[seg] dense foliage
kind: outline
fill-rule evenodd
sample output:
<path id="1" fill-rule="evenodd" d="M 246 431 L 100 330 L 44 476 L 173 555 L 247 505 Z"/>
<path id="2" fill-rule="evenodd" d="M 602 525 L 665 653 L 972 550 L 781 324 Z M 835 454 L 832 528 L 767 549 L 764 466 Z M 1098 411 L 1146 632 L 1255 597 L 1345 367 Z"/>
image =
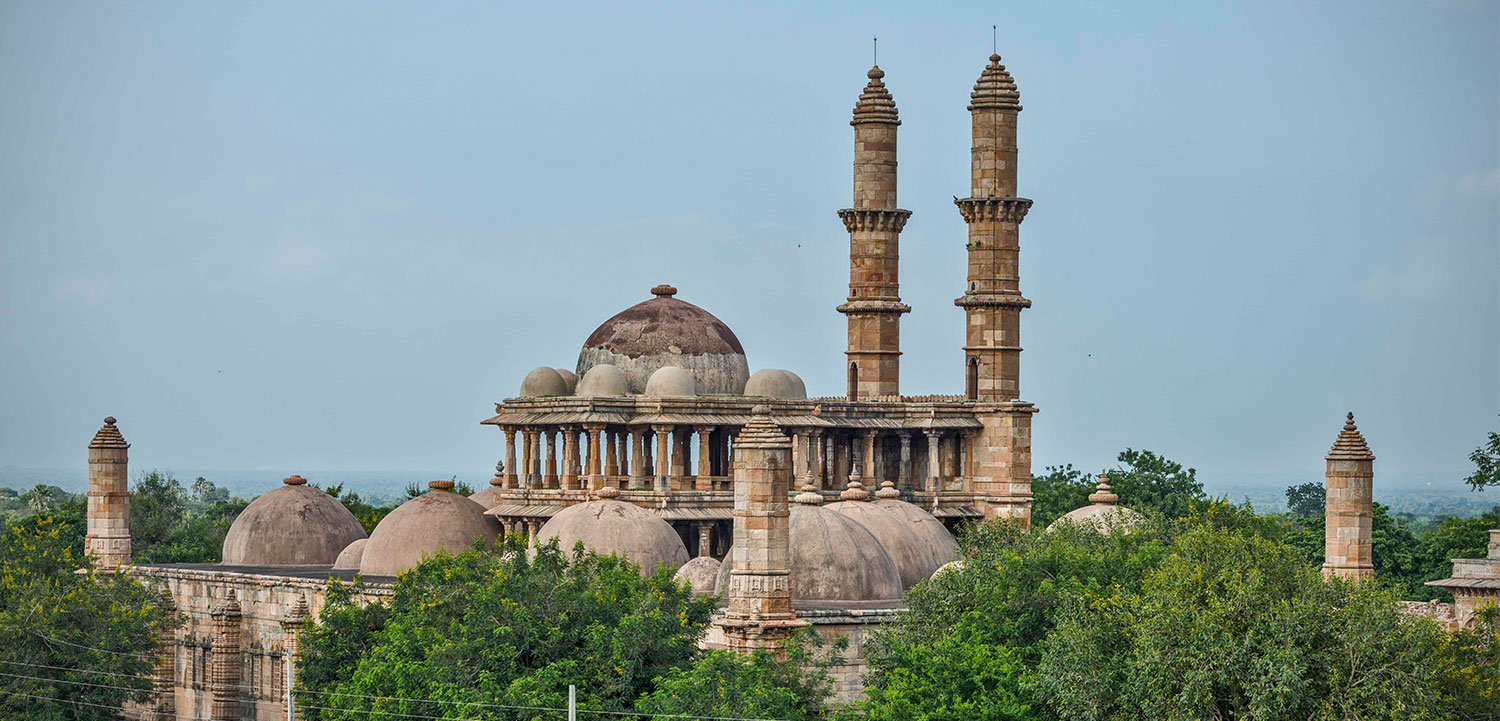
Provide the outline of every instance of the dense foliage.
<path id="1" fill-rule="evenodd" d="M 687 588 L 673 582 L 667 567 L 644 579 L 634 565 L 613 556 L 597 556 L 580 548 L 567 553 L 552 545 L 529 549 L 517 537 L 507 537 L 497 546 L 433 558 L 398 578 L 389 604 L 359 604 L 350 591 L 334 583 L 318 624 L 310 625 L 298 680 L 307 719 L 363 719 L 375 709 L 395 714 L 434 715 L 436 706 L 424 699 L 442 700 L 441 712 L 476 719 L 556 718 L 555 709 L 566 706 L 569 685 L 577 686 L 579 707 L 603 711 L 643 711 L 655 714 L 733 708 L 739 716 L 779 715 L 820 706 L 827 684 L 769 657 L 742 658 L 700 653 L 696 643 L 707 627 L 713 601 L 694 597 Z"/>
<path id="2" fill-rule="evenodd" d="M 196 563 L 217 562 L 220 558 L 223 541 L 234 520 L 248 503 L 202 477 L 196 478 L 190 489 L 184 488 L 173 476 L 153 470 L 139 478 L 130 493 L 132 553 L 136 563 Z"/>
<path id="3" fill-rule="evenodd" d="M 1108 481 L 1115 493 L 1128 500 L 1128 506 L 1141 512 L 1177 517 L 1186 513 L 1191 503 L 1205 498 L 1202 483 L 1196 479 L 1196 471 L 1147 450 L 1139 451 L 1127 448 L 1117 456 L 1119 466 L 1108 470 Z M 1048 467 L 1045 474 L 1033 477 L 1033 493 L 1032 524 L 1042 529 L 1067 512 L 1089 504 L 1087 498 L 1094 490 L 1099 479 L 1069 465 Z"/>
<path id="4" fill-rule="evenodd" d="M 82 554 L 81 517 L 71 514 L 37 513 L 4 529 L 0 539 L 0 717 L 44 721 L 124 718 L 120 709 L 125 700 L 147 701 L 151 690 L 152 656 L 163 652 L 156 641 L 164 628 L 177 625 L 177 618 L 159 607 L 159 597 L 128 576 L 77 571 L 89 566 Z"/>
<path id="5" fill-rule="evenodd" d="M 971 529 L 962 539 L 964 564 L 912 589 L 909 613 L 866 646 L 871 669 L 869 699 L 848 713 L 873 719 L 1244 719 L 1461 718 L 1475 698 L 1495 699 L 1500 691 L 1493 627 L 1468 637 L 1441 632 L 1431 621 L 1400 616 L 1394 592 L 1384 585 L 1326 582 L 1302 553 L 1278 539 L 1286 523 L 1254 514 L 1247 508 L 1211 503 L 1193 507 L 1180 519 L 1155 518 L 1129 532 L 1106 534 L 1068 524 L 1043 533 L 1028 533 L 1007 522 L 990 522 Z"/>
<path id="6" fill-rule="evenodd" d="M 1475 465 L 1475 470 L 1464 481 L 1477 491 L 1490 486 L 1500 486 L 1500 433 L 1489 432 L 1486 444 L 1477 448 L 1470 454 L 1469 458 Z"/>

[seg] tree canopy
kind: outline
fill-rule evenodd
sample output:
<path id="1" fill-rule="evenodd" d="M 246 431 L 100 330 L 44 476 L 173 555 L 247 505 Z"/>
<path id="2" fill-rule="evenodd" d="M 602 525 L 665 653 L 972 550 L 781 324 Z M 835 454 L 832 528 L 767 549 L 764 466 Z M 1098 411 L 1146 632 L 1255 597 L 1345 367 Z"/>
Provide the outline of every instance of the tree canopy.
<path id="1" fill-rule="evenodd" d="M 476 719 L 555 718 L 553 710 L 566 705 L 569 684 L 577 686 L 579 706 L 595 710 L 660 714 L 732 708 L 741 716 L 816 713 L 828 685 L 788 664 L 765 656 L 743 658 L 699 651 L 697 643 L 707 627 L 714 604 L 673 581 L 668 567 L 644 579 L 633 563 L 576 549 L 564 552 L 554 544 L 529 549 L 517 536 L 507 536 L 497 546 L 431 558 L 398 578 L 390 602 L 361 605 L 348 588 L 333 583 L 319 621 L 309 625 L 298 682 L 308 719 L 363 719 L 374 708 L 397 714 L 434 714 L 434 704 L 414 699 L 443 700 L 442 711 Z"/>

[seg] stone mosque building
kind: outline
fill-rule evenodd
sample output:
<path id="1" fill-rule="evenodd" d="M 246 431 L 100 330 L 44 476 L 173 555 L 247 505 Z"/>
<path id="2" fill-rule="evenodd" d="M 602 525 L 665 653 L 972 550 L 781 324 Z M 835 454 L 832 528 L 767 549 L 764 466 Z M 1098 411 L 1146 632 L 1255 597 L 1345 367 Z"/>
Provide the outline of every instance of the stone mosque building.
<path id="1" fill-rule="evenodd" d="M 665 565 L 698 592 L 716 594 L 725 606 L 703 645 L 741 650 L 777 646 L 799 626 L 851 640 L 835 679 L 840 700 L 859 694 L 865 631 L 901 611 L 904 592 L 959 557 L 950 529 L 968 519 L 1010 518 L 1030 524 L 1032 405 L 1019 395 L 1020 315 L 1030 304 L 1019 288 L 1019 228 L 1033 201 L 1020 197 L 1017 181 L 1018 86 L 993 54 L 971 93 L 971 191 L 955 204 L 968 225 L 966 274 L 949 279 L 967 323 L 952 352 L 955 394 L 908 396 L 899 389 L 900 317 L 911 310 L 899 296 L 899 236 L 910 216 L 897 202 L 897 107 L 876 66 L 854 108 L 853 207 L 837 211 L 850 235 L 848 298 L 838 309 L 848 324 L 845 394 L 810 398 L 800 377 L 786 369 L 752 369 L 748 354 L 730 327 L 665 284 L 650 289 L 651 297 L 607 319 L 585 338 L 573 368 L 537 367 L 483 424 L 496 427 L 505 453 L 488 487 L 466 499 L 445 480 L 391 512 L 369 535 L 342 505 L 298 476 L 252 502 L 231 526 L 219 564 L 130 565 L 126 442 L 111 417 L 90 444 L 88 547 L 100 569 L 125 571 L 160 587 L 187 619 L 158 670 L 162 696 L 142 717 L 161 711 L 197 718 L 270 720 L 284 715 L 287 658 L 295 658 L 299 623 L 320 611 L 328 579 L 364 581 L 360 591 L 369 602 L 388 598 L 396 575 L 436 553 L 510 533 L 627 556 L 648 573 Z M 1334 572 L 1355 576 L 1368 570 L 1370 462 L 1342 435 L 1329 462 L 1329 541 Z M 1071 518 L 1104 526 L 1134 520 L 1102 478 L 1099 489 Z M 1493 597 L 1500 582 L 1500 560 L 1493 560 L 1476 591 Z"/>

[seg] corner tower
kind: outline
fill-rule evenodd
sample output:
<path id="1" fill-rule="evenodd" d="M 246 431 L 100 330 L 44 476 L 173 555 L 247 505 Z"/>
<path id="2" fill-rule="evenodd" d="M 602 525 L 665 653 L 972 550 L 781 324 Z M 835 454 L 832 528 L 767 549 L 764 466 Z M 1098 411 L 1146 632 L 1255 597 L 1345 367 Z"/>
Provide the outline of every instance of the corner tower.
<path id="1" fill-rule="evenodd" d="M 1020 311 L 1031 304 L 1019 291 L 1019 226 L 1033 201 L 1017 197 L 1017 120 L 1020 109 L 1018 89 L 997 55 L 993 55 L 974 87 L 968 108 L 972 116 L 971 195 L 955 202 L 968 227 L 968 273 L 964 294 L 954 302 L 966 312 L 965 396 L 973 401 L 1012 401 L 1019 398 Z"/>
<path id="2" fill-rule="evenodd" d="M 131 562 L 131 541 L 129 523 L 128 466 L 128 444 L 118 428 L 114 417 L 107 417 L 88 446 L 89 481 L 88 485 L 85 551 L 92 559 L 96 569 L 105 572 L 112 572 Z"/>
<path id="3" fill-rule="evenodd" d="M 848 349 L 846 353 L 847 397 L 852 400 L 899 394 L 899 317 L 912 309 L 900 301 L 898 277 L 899 235 L 911 213 L 897 208 L 897 129 L 900 124 L 897 108 L 882 79 L 885 73 L 876 65 L 867 74 L 869 81 L 852 112 L 855 141 L 853 188 L 853 207 L 838 212 L 850 234 L 850 279 L 848 300 L 836 309 L 848 318 Z"/>
<path id="4" fill-rule="evenodd" d="M 1373 500 L 1372 489 L 1374 456 L 1358 430 L 1351 411 L 1342 430 L 1326 457 L 1325 486 L 1325 562 L 1322 568 L 1324 577 L 1338 576 L 1348 578 L 1374 578 L 1372 554 L 1373 522 Z"/>

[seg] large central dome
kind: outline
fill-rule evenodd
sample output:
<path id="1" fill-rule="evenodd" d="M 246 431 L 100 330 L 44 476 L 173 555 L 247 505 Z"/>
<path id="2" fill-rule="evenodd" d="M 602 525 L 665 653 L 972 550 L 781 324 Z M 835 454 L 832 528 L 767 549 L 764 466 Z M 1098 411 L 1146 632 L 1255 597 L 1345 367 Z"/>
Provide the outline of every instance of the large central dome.
<path id="1" fill-rule="evenodd" d="M 603 323 L 590 335 L 580 353 L 576 371 L 578 378 L 585 378 L 589 370 L 598 365 L 613 365 L 625 375 L 631 393 L 643 393 L 651 373 L 665 366 L 678 366 L 691 375 L 697 394 L 742 394 L 749 376 L 748 365 L 742 345 L 730 328 L 706 310 L 675 298 L 676 288 L 661 284 L 650 291 L 657 297 L 626 309 Z"/>

